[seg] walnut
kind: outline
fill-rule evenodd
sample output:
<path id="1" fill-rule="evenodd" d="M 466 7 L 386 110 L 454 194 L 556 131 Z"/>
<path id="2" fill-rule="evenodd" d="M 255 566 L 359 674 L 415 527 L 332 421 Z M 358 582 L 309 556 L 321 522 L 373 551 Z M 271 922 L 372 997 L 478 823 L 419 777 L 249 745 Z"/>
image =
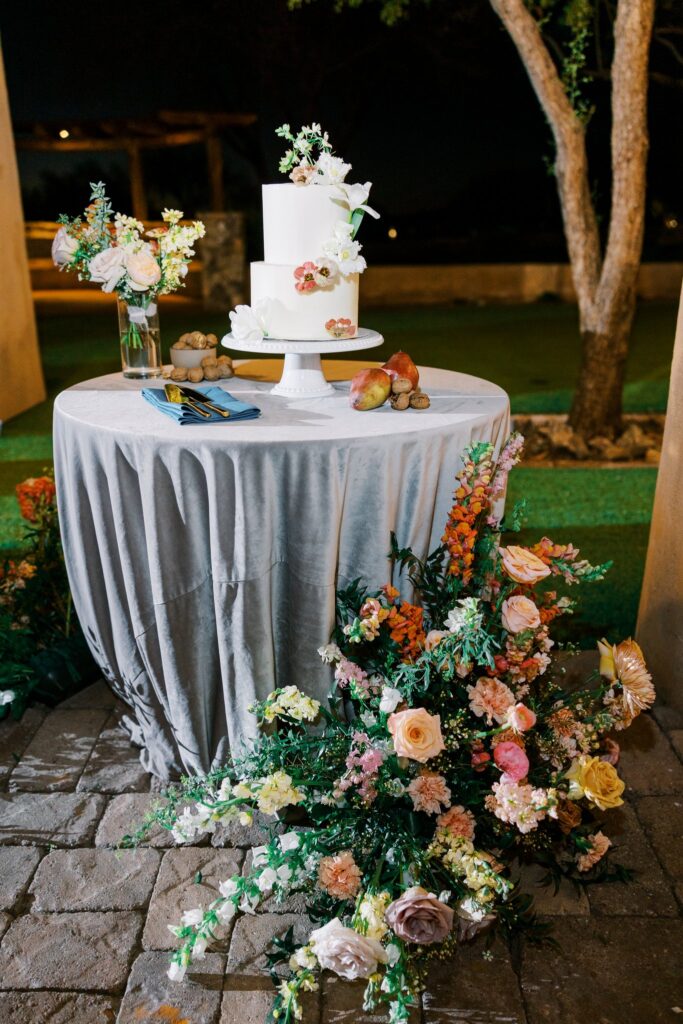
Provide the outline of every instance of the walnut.
<path id="1" fill-rule="evenodd" d="M 425 409 L 430 407 L 430 400 L 428 396 L 422 392 L 417 391 L 412 393 L 409 400 L 411 408 L 416 409 Z"/>
<path id="2" fill-rule="evenodd" d="M 202 332 L 196 331 L 190 335 L 191 341 L 191 347 L 194 349 L 205 349 L 207 346 L 207 340 L 205 336 Z"/>
<path id="3" fill-rule="evenodd" d="M 218 339 L 216 335 L 212 333 L 206 334 L 206 339 L 209 347 L 213 348 L 217 347 L 218 343 Z"/>
<path id="4" fill-rule="evenodd" d="M 228 355 L 224 354 L 217 357 L 217 361 L 219 364 L 222 363 L 232 366 L 232 358 Z"/>
<path id="5" fill-rule="evenodd" d="M 186 347 L 191 347 L 191 343 L 192 335 L 191 333 L 184 333 L 179 337 L 178 341 Z"/>
<path id="6" fill-rule="evenodd" d="M 213 363 L 204 367 L 204 379 L 208 381 L 214 381 L 219 378 L 220 372 L 218 366 L 214 363 Z"/>
<path id="7" fill-rule="evenodd" d="M 185 341 L 181 338 L 176 341 L 171 347 L 175 350 L 182 350 L 188 347 Z"/>
<path id="8" fill-rule="evenodd" d="M 162 369 L 162 378 L 167 380 L 171 379 L 172 375 L 173 367 L 171 366 L 167 366 Z"/>
<path id="9" fill-rule="evenodd" d="M 188 370 L 187 377 L 188 380 L 193 383 L 198 383 L 202 381 L 204 377 L 204 370 L 200 367 L 195 367 Z"/>
<path id="10" fill-rule="evenodd" d="M 410 396 L 406 393 L 401 393 L 397 394 L 390 395 L 390 403 L 393 409 L 400 411 L 408 409 L 410 402 Z"/>
<path id="11" fill-rule="evenodd" d="M 215 366 L 216 362 L 216 358 L 214 353 L 211 353 L 202 359 L 200 364 L 204 369 L 208 366 Z"/>
<path id="12" fill-rule="evenodd" d="M 231 365 L 220 361 L 216 363 L 217 367 L 218 373 L 220 379 L 228 379 L 234 377 L 234 371 Z"/>
<path id="13" fill-rule="evenodd" d="M 409 394 L 413 389 L 411 381 L 403 377 L 398 377 L 392 380 L 391 390 L 394 395 Z"/>
<path id="14" fill-rule="evenodd" d="M 186 368 L 180 367 L 174 367 L 171 372 L 170 378 L 174 381 L 179 382 L 185 382 L 188 378 L 188 372 Z"/>

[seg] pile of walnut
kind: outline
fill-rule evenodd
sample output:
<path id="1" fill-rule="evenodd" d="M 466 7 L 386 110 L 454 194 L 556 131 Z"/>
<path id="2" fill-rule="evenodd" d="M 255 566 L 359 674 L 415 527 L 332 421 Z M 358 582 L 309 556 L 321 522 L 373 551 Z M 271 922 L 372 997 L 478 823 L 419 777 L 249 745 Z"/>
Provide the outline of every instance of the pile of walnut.
<path id="1" fill-rule="evenodd" d="M 165 367 L 162 374 L 163 378 L 178 382 L 184 382 L 199 383 L 204 380 L 211 382 L 220 379 L 228 379 L 234 376 L 232 360 L 228 355 L 215 356 L 218 343 L 216 335 L 211 333 L 206 335 L 199 331 L 183 334 L 173 345 L 172 349 L 176 350 L 183 349 L 206 350 L 206 355 L 201 361 L 200 365 L 192 368 L 178 367 Z"/>
<path id="2" fill-rule="evenodd" d="M 407 377 L 397 377 L 393 379 L 391 386 L 390 403 L 393 409 L 401 411 L 409 408 L 418 409 L 425 409 L 430 407 L 430 401 L 429 396 L 420 390 L 419 386 L 414 389 L 412 383 Z"/>

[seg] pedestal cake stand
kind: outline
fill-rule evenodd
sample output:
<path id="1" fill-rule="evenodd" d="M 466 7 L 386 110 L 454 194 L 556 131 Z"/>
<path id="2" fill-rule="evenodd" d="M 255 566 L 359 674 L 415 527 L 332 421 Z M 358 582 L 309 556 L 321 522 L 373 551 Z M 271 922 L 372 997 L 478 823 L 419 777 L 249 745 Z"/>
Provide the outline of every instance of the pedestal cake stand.
<path id="1" fill-rule="evenodd" d="M 309 341 L 299 341 L 269 338 L 258 341 L 237 341 L 231 333 L 224 336 L 221 344 L 231 350 L 272 355 L 281 354 L 285 357 L 281 379 L 270 392 L 275 395 L 288 398 L 308 398 L 325 397 L 335 393 L 333 386 L 325 380 L 321 364 L 321 355 L 370 349 L 380 346 L 384 340 L 382 335 L 373 330 L 360 328 L 353 339 L 329 339 Z"/>

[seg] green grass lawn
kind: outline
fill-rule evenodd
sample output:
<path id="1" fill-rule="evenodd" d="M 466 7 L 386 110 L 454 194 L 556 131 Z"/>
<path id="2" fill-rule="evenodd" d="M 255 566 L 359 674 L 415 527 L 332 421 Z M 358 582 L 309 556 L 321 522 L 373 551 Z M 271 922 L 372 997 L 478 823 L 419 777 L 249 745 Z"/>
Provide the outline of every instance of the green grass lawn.
<path id="1" fill-rule="evenodd" d="M 494 380 L 510 394 L 513 412 L 562 412 L 568 409 L 580 361 L 575 308 L 560 303 L 544 302 L 531 305 L 385 308 L 369 309 L 363 321 L 385 334 L 385 346 L 370 355 L 384 359 L 399 348 L 410 352 L 417 362 L 459 370 Z M 529 497 L 531 509 L 528 531 L 529 539 L 547 533 L 560 542 L 571 539 L 592 562 L 614 559 L 616 565 L 605 582 L 584 589 L 584 610 L 572 625 L 581 632 L 626 635 L 633 629 L 643 568 L 656 473 L 652 467 L 634 470 L 522 468 L 512 475 L 512 498 Z M 38 315 L 38 325 L 49 400 L 5 424 L 0 442 L 0 551 L 16 548 L 22 529 L 13 498 L 14 484 L 27 476 L 38 474 L 51 463 L 52 400 L 60 390 L 80 380 L 119 369 L 114 305 L 76 315 Z M 647 303 L 638 310 L 628 365 L 624 401 L 628 411 L 665 411 L 676 314 L 674 303 Z M 228 328 L 226 315 L 197 313 L 178 305 L 162 310 L 162 335 L 166 348 L 183 331 L 198 328 L 221 335 Z"/>

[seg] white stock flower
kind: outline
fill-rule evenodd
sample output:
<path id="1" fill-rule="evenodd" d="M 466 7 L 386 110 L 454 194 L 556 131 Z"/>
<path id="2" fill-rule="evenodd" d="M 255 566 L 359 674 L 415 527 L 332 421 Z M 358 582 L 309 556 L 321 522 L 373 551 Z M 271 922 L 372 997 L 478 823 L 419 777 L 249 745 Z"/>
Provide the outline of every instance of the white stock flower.
<path id="1" fill-rule="evenodd" d="M 125 251 L 119 247 L 108 247 L 95 255 L 88 264 L 88 270 L 91 280 L 97 283 L 101 283 L 103 292 L 112 292 L 120 282 L 126 271 L 125 263 L 126 259 Z"/>
<path id="2" fill-rule="evenodd" d="M 317 651 L 323 662 L 330 664 L 340 660 L 341 656 L 342 656 L 340 648 L 334 643 L 330 643 L 320 647 Z"/>
<path id="3" fill-rule="evenodd" d="M 78 247 L 78 241 L 67 233 L 66 227 L 62 226 L 57 231 L 52 242 L 51 253 L 54 264 L 58 267 L 61 268 L 69 264 Z"/>
<path id="4" fill-rule="evenodd" d="M 373 209 L 366 205 L 372 185 L 371 181 L 364 184 L 357 183 L 353 184 L 348 184 L 344 183 L 337 186 L 336 191 L 348 205 L 351 212 L 359 209 L 377 219 L 381 216 Z"/>
<path id="5" fill-rule="evenodd" d="M 224 903 L 217 907 L 215 911 L 219 924 L 226 925 L 233 919 L 237 912 L 237 909 L 232 901 Z"/>
<path id="6" fill-rule="evenodd" d="M 298 848 L 300 844 L 300 838 L 297 832 L 292 831 L 284 834 L 279 837 L 279 843 L 284 853 Z"/>
<path id="7" fill-rule="evenodd" d="M 260 891 L 265 893 L 271 891 L 278 877 L 276 871 L 270 867 L 266 867 L 261 873 L 258 879 L 257 884 Z"/>
<path id="8" fill-rule="evenodd" d="M 11 703 L 16 697 L 16 692 L 12 690 L 8 690 L 4 691 L 0 691 L 0 706 L 4 706 Z"/>
<path id="9" fill-rule="evenodd" d="M 179 963 L 174 960 L 171 964 L 167 973 L 168 978 L 172 981 L 181 982 L 184 978 L 187 969 L 185 964 Z"/>
<path id="10" fill-rule="evenodd" d="M 262 341 L 268 334 L 265 319 L 268 307 L 267 300 L 262 300 L 253 306 L 245 305 L 238 305 L 229 315 L 232 333 L 236 341 Z"/>
<path id="11" fill-rule="evenodd" d="M 238 882 L 233 878 L 231 878 L 219 884 L 219 891 L 223 897 L 230 898 L 238 891 Z"/>
<path id="12" fill-rule="evenodd" d="M 200 907 L 183 912 L 181 919 L 182 925 L 185 927 L 190 927 L 199 925 L 203 921 L 204 915 L 204 910 Z"/>
<path id="13" fill-rule="evenodd" d="M 313 179 L 314 184 L 327 185 L 338 185 L 342 183 L 351 168 L 351 164 L 346 164 L 340 157 L 336 157 L 327 152 L 323 152 L 318 159 L 317 164 L 318 173 Z"/>
<path id="14" fill-rule="evenodd" d="M 382 691 L 381 701 L 379 707 L 380 711 L 386 714 L 392 713 L 401 702 L 403 700 L 403 696 L 399 690 L 391 687 L 385 686 Z"/>

